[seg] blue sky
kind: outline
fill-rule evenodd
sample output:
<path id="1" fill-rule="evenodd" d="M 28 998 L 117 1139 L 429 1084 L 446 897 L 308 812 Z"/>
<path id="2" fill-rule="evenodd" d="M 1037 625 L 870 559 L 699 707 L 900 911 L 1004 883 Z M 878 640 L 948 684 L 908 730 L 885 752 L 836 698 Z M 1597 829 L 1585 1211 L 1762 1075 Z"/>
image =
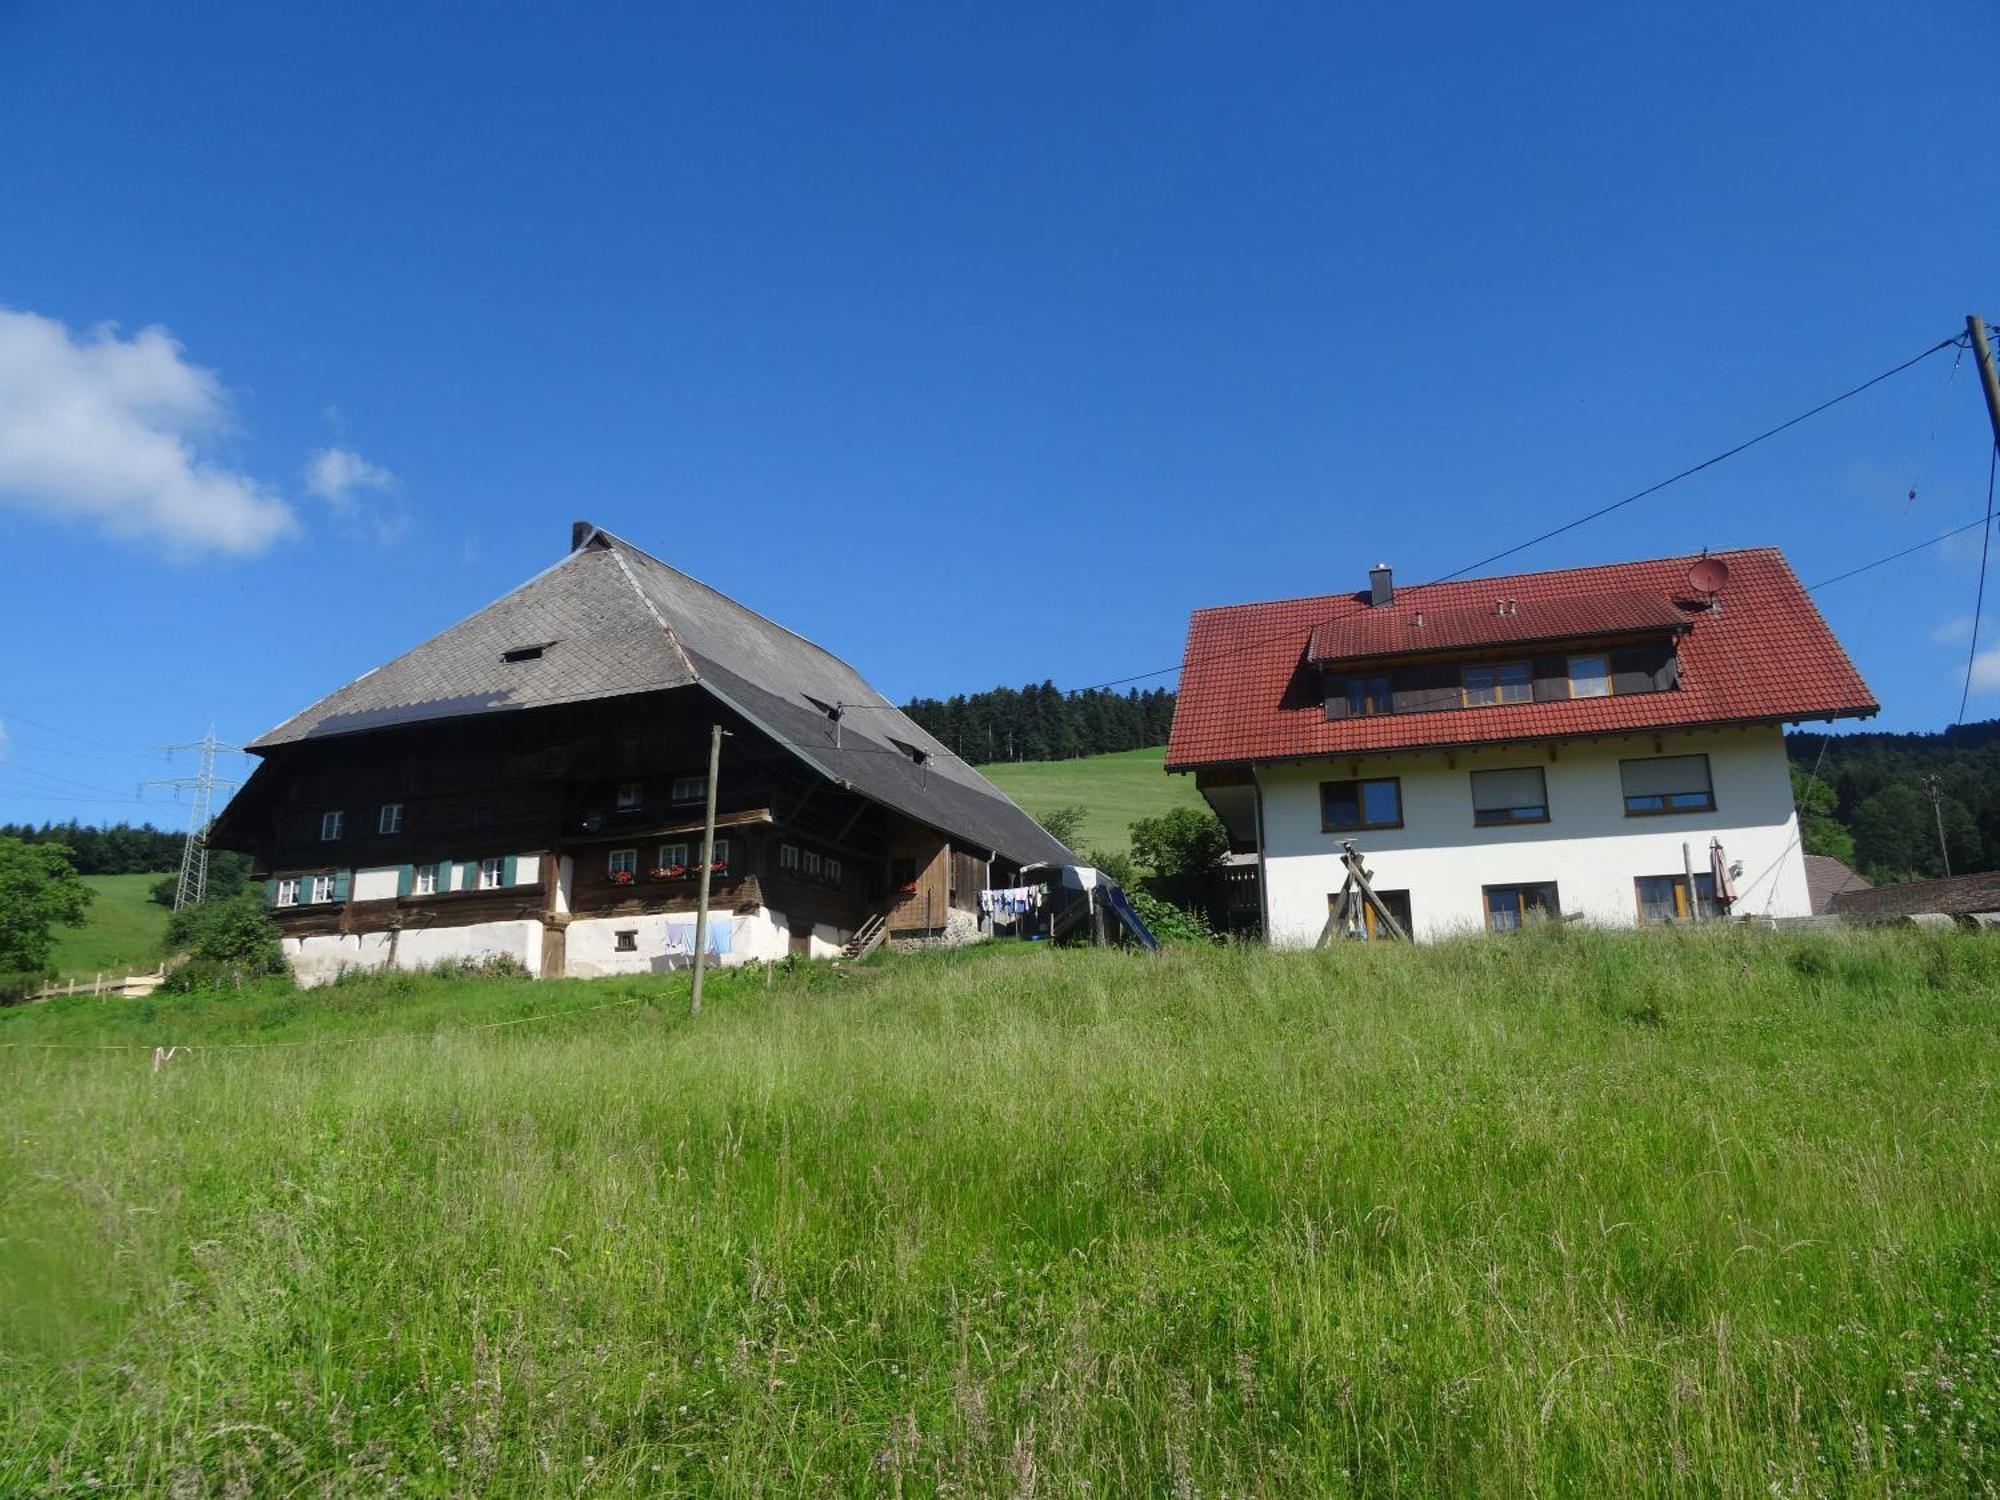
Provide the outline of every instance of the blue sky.
<path id="1" fill-rule="evenodd" d="M 0 5 L 0 622 L 0 817 L 185 817 L 167 796 L 130 800 L 139 778 L 171 773 L 146 747 L 216 729 L 239 741 L 490 600 L 561 555 L 572 517 L 591 518 L 838 651 L 896 698 L 1045 678 L 1077 686 L 1173 663 L 1191 606 L 1355 588 L 1378 557 L 1413 582 L 1451 570 L 1683 467 L 1999 311 L 1989 80 L 2000 17 L 1986 4 L 1107 8 L 243 5 L 87 6 L 16 0 Z M 1808 583 L 1933 535 L 1982 511 L 1988 436 L 1974 369 L 1946 354 L 1740 459 L 1509 562 L 1524 569 L 1735 545 L 1780 544 Z M 1897 728 L 1941 728 L 1956 715 L 1977 562 L 1978 533 L 1819 596 Z M 2000 715 L 1999 653 L 1968 715 Z"/>

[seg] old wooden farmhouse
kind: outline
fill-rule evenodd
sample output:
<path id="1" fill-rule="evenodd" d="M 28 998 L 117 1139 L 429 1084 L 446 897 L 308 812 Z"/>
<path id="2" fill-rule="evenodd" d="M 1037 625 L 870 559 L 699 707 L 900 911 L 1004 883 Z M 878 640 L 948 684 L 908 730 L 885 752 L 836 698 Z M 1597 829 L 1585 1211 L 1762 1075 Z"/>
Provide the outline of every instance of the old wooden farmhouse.
<path id="1" fill-rule="evenodd" d="M 1873 697 L 1777 550 L 1748 550 L 1398 589 L 1386 565 L 1359 592 L 1197 611 L 1191 621 L 1167 760 L 1170 770 L 1192 773 L 1257 878 L 1264 930 L 1276 944 L 1308 944 L 1329 933 L 1330 906 L 1346 884 L 1342 845 L 1352 841 L 1395 923 L 1421 939 L 1477 928 L 1511 929 L 1538 912 L 1622 925 L 1724 913 L 1788 918 L 1812 912 L 1782 736 L 1784 723 L 1874 714 Z M 1369 936 L 1388 926 L 1369 906 L 1358 914 Z"/>
<path id="2" fill-rule="evenodd" d="M 476 614 L 317 702 L 250 745 L 262 762 L 214 827 L 214 842 L 253 855 L 295 972 L 309 983 L 348 968 L 425 967 L 444 960 L 508 957 L 538 975 L 585 976 L 676 967 L 691 954 L 711 725 L 724 725 L 709 949 L 724 964 L 796 954 L 827 956 L 882 932 L 895 939 L 966 939 L 980 928 L 980 891 L 1014 884 L 1021 864 L 1073 862 L 1069 852 L 1004 795 L 893 707 L 842 660 L 607 532 L 579 523 L 566 558 Z"/>

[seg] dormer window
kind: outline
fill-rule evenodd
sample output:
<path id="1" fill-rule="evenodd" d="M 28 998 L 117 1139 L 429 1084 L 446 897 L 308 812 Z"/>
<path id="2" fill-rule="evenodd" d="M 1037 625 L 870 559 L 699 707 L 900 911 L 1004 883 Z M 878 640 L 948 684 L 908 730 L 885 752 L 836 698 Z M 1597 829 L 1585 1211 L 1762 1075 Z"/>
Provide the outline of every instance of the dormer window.
<path id="1" fill-rule="evenodd" d="M 1571 656 L 1568 660 L 1568 675 L 1571 698 L 1584 698 L 1610 696 L 1614 690 L 1608 655 L 1600 653 Z"/>
<path id="2" fill-rule="evenodd" d="M 1387 675 L 1349 677 L 1345 685 L 1349 716 L 1390 713 L 1394 711 L 1394 698 Z"/>
<path id="3" fill-rule="evenodd" d="M 1509 662 L 1494 664 L 1468 665 L 1462 669 L 1462 686 L 1463 700 L 1467 707 L 1532 701 L 1533 692 L 1533 672 L 1529 662 Z"/>

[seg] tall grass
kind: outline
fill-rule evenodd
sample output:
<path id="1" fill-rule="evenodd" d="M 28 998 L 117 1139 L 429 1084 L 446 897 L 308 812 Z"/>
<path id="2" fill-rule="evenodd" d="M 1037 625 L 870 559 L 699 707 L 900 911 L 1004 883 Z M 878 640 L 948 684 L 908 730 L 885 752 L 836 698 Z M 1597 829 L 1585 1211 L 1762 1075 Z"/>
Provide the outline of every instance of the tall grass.
<path id="1" fill-rule="evenodd" d="M 1018 950 L 897 961 L 855 977 L 726 975 L 691 1023 L 682 979 L 539 985 L 391 978 L 295 998 L 249 993 L 138 1013 L 78 1001 L 0 1017 L 0 1043 L 197 1042 L 155 1075 L 147 1051 L 0 1049 L 8 1115 L 0 1159 L 0 1493 L 832 1494 L 1251 1495 L 1991 1493 L 2000 1465 L 2000 945 L 1959 934 L 1559 934 L 1305 955 L 1179 950 L 1160 958 Z"/>

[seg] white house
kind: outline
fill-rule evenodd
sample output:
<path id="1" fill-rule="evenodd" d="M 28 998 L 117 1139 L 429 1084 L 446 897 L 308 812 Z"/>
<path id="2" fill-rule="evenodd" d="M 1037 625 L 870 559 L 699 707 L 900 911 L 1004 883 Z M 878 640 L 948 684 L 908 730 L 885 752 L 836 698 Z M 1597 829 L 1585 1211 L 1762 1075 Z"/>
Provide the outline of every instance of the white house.
<path id="1" fill-rule="evenodd" d="M 1192 616 L 1167 762 L 1170 772 L 1192 773 L 1240 852 L 1256 857 L 1264 932 L 1276 945 L 1309 945 L 1321 936 L 1346 877 L 1342 845 L 1353 842 L 1384 905 L 1419 939 L 1516 926 L 1534 912 L 1624 926 L 1714 913 L 1713 856 L 1736 888 L 1719 903 L 1735 915 L 1807 916 L 1812 910 L 1783 741 L 1784 723 L 1874 714 L 1878 705 L 1778 551 L 1761 549 L 1396 589 L 1386 565 L 1357 593 L 1200 610 Z"/>

